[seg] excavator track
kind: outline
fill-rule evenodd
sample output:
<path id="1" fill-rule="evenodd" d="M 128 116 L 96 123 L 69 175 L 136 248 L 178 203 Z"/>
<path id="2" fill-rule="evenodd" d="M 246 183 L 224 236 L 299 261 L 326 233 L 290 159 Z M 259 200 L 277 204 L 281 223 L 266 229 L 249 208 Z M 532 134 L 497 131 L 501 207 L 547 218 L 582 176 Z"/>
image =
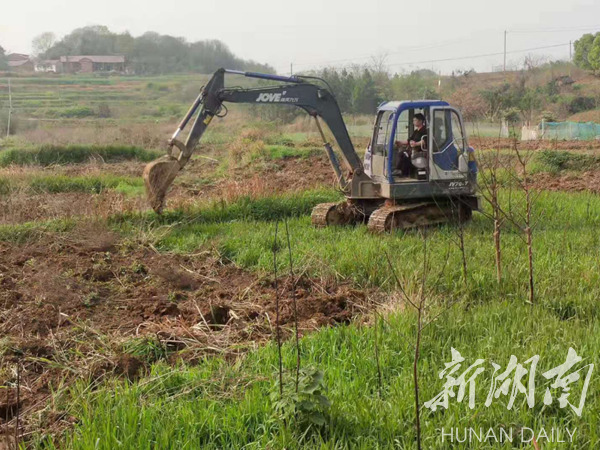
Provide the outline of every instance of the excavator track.
<path id="1" fill-rule="evenodd" d="M 355 223 L 356 219 L 356 214 L 352 207 L 346 202 L 340 203 L 325 203 L 315 206 L 312 211 L 311 217 L 311 221 L 314 226 L 321 228 L 329 226 L 342 225 L 347 225 Z"/>
<path id="2" fill-rule="evenodd" d="M 384 206 L 374 211 L 371 215 L 368 224 L 368 228 L 371 232 L 380 233 L 436 225 L 452 221 L 457 217 L 457 205 L 459 209 L 459 216 L 461 221 L 467 221 L 470 217 L 470 208 L 468 212 L 463 205 L 441 204 L 431 202 L 421 203 L 409 204 L 394 206 Z"/>

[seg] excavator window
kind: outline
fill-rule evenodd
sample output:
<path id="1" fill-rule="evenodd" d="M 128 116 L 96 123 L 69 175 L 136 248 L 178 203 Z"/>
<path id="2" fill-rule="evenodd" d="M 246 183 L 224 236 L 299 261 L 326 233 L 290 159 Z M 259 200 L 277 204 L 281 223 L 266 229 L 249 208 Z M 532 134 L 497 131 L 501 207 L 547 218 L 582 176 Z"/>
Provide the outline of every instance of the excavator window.
<path id="1" fill-rule="evenodd" d="M 434 153 L 438 152 L 443 151 L 446 145 L 448 138 L 448 126 L 446 112 L 445 110 L 440 109 L 434 111 L 433 121 L 432 122 L 430 132 L 433 136 L 432 149 Z"/>
<path id="2" fill-rule="evenodd" d="M 378 115 L 375 131 L 375 135 L 373 139 L 374 144 L 372 151 L 373 155 L 383 156 L 387 155 L 387 143 L 389 140 L 390 133 L 392 132 L 393 124 L 392 120 L 393 116 L 393 111 L 383 111 Z"/>
<path id="3" fill-rule="evenodd" d="M 405 110 L 400 113 L 397 122 L 396 136 L 395 139 L 397 141 L 406 141 L 412 133 L 412 123 L 411 114 L 409 114 L 409 110 Z"/>
<path id="4" fill-rule="evenodd" d="M 461 125 L 460 119 L 456 111 L 452 111 L 451 116 L 452 136 L 454 140 L 454 143 L 457 147 L 460 153 L 463 153 L 466 149 L 466 140 L 463 134 L 463 131 Z"/>

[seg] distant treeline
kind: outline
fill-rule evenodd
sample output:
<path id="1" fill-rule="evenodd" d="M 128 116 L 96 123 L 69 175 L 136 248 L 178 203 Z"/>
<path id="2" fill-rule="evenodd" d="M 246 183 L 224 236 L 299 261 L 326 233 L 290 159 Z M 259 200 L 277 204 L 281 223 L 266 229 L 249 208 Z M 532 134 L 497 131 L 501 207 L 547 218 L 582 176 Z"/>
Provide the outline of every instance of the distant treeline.
<path id="1" fill-rule="evenodd" d="M 600 93 L 595 91 L 583 92 L 567 74 L 574 70 L 574 66 L 568 62 L 559 61 L 538 65 L 525 65 L 522 70 L 512 73 L 508 81 L 492 82 L 480 77 L 474 71 L 458 71 L 449 76 L 442 77 L 430 70 L 419 70 L 406 74 L 390 74 L 388 71 L 366 66 L 347 69 L 325 69 L 311 74 L 323 78 L 330 86 L 343 113 L 373 114 L 380 102 L 392 100 L 443 99 L 460 108 L 468 120 L 480 120 L 495 121 L 504 119 L 510 122 L 534 122 L 543 119 L 550 121 L 600 107 Z"/>
<path id="2" fill-rule="evenodd" d="M 137 74 L 160 74 L 191 71 L 209 73 L 221 67 L 242 70 L 253 70 L 273 73 L 274 69 L 268 65 L 236 57 L 223 42 L 216 40 L 189 42 L 184 38 L 161 34 L 154 32 L 147 32 L 135 38 L 129 32 L 119 33 L 112 32 L 105 26 L 89 26 L 76 29 L 59 40 L 55 40 L 52 33 L 44 33 L 33 40 L 33 47 L 39 57 L 45 59 L 56 59 L 65 55 L 125 55 L 128 68 Z"/>
<path id="3" fill-rule="evenodd" d="M 356 68 L 338 70 L 334 69 L 325 69 L 315 74 L 328 83 L 335 95 L 341 110 L 346 113 L 365 114 L 373 114 L 380 102 L 395 99 L 424 99 L 439 98 L 439 94 L 436 89 L 437 75 L 429 70 L 419 70 L 406 75 L 390 74 L 386 71 L 367 67 L 354 67 Z"/>
<path id="4" fill-rule="evenodd" d="M 484 81 L 474 84 L 473 80 L 476 75 L 473 70 L 454 71 L 452 76 L 441 77 L 431 70 L 423 69 L 404 74 L 391 74 L 383 64 L 371 66 L 357 66 L 347 69 L 325 69 L 310 74 L 319 76 L 328 82 L 334 93 L 343 112 L 347 113 L 372 114 L 381 100 L 444 99 L 461 108 L 468 119 L 484 119 L 492 121 L 504 119 L 510 122 L 521 120 L 529 122 L 544 119 L 549 120 L 566 117 L 584 111 L 600 108 L 600 93 L 596 90 L 582 93 L 569 75 L 574 67 L 570 62 L 560 61 L 543 63 L 529 54 L 524 61 L 522 70 L 508 81 L 498 83 Z M 576 66 L 600 74 L 600 32 L 593 34 L 585 34 L 575 44 L 574 62 Z"/>

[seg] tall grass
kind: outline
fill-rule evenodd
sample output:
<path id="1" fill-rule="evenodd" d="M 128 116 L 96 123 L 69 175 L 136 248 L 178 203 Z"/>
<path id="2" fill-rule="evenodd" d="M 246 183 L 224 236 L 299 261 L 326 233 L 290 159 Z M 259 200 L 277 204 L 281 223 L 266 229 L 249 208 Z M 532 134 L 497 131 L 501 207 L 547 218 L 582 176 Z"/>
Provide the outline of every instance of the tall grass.
<path id="1" fill-rule="evenodd" d="M 132 146 L 111 146 L 69 145 L 65 146 L 43 145 L 38 148 L 10 148 L 0 153 L 0 167 L 6 167 L 10 165 L 36 165 L 47 166 L 57 164 L 64 164 L 83 163 L 88 161 L 92 158 L 100 158 L 106 162 L 113 162 L 127 160 L 134 160 L 146 162 L 154 159 L 160 156 L 164 152 L 149 150 Z"/>
<path id="2" fill-rule="evenodd" d="M 189 226 L 201 224 L 221 224 L 225 226 L 234 222 L 263 221 L 270 221 L 286 217 L 297 217 L 309 214 L 314 206 L 319 203 L 341 200 L 342 195 L 335 191 L 327 189 L 317 189 L 253 199 L 249 197 L 243 197 L 229 203 L 221 201 L 214 201 L 210 205 L 194 209 L 183 209 L 166 211 L 160 216 L 153 213 L 125 213 L 116 215 L 110 218 L 111 223 L 132 231 L 139 227 L 152 227 L 166 225 Z"/>
<path id="3" fill-rule="evenodd" d="M 22 190 L 38 193 L 49 193 L 74 192 L 99 193 L 106 189 L 115 189 L 124 192 L 135 191 L 140 193 L 143 186 L 143 179 L 135 177 L 127 177 L 110 175 L 88 176 L 44 175 L 42 176 L 19 177 L 11 176 L 0 177 L 0 194 L 6 194 L 12 191 Z"/>

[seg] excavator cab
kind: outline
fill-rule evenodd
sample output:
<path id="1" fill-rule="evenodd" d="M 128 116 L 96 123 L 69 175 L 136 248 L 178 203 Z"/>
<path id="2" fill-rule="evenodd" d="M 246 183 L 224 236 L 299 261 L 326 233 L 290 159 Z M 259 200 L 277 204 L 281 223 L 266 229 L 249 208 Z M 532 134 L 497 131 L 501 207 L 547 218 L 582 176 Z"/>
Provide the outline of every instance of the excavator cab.
<path id="1" fill-rule="evenodd" d="M 439 101 L 387 102 L 379 106 L 371 142 L 365 154 L 364 163 L 365 173 L 378 182 L 387 184 L 410 183 L 418 182 L 423 183 L 445 180 L 463 180 L 474 177 L 473 168 L 469 169 L 469 149 L 460 112 L 445 102 Z M 420 112 L 426 119 L 426 135 L 422 140 L 420 148 L 410 149 L 398 143 L 408 141 L 414 130 L 412 118 Z M 412 168 L 408 176 L 403 176 L 398 169 L 400 155 L 403 151 L 410 155 Z"/>

